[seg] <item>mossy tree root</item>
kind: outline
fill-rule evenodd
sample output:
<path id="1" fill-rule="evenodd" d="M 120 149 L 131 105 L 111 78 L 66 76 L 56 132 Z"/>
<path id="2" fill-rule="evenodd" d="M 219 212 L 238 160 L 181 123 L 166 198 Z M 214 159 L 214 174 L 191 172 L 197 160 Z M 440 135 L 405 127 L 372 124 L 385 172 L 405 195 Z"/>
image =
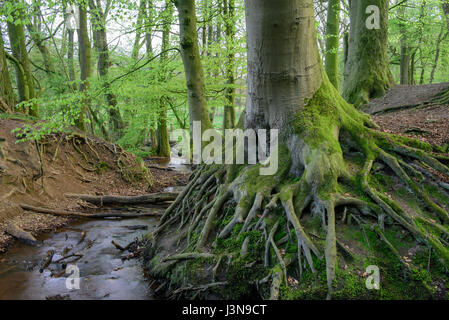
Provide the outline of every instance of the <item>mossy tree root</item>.
<path id="1" fill-rule="evenodd" d="M 271 271 L 270 298 L 280 298 L 280 287 L 286 283 L 291 264 L 296 265 L 301 279 L 305 263 L 313 274 L 317 271 L 313 259 L 325 259 L 328 291 L 328 299 L 333 294 L 338 258 L 337 252 L 338 244 L 336 232 L 336 207 L 354 207 L 350 215 L 377 232 L 380 238 L 395 252 L 385 240 L 384 231 L 392 221 L 404 228 L 418 241 L 423 241 L 433 248 L 443 264 L 449 269 L 449 252 L 444 237 L 448 236 L 449 215 L 447 211 L 433 200 L 415 179 L 422 181 L 428 171 L 425 165 L 449 177 L 449 167 L 440 160 L 446 157 L 430 146 L 412 139 L 396 138 L 376 130 L 371 120 L 345 103 L 336 95 L 330 98 L 319 93 L 309 102 L 318 113 L 309 114 L 307 110 L 297 118 L 297 139 L 291 139 L 279 148 L 279 171 L 273 176 L 258 176 L 260 165 L 232 166 L 202 165 L 198 168 L 186 188 L 166 211 L 154 236 L 153 246 L 156 246 L 163 233 L 171 232 L 171 226 L 179 221 L 178 231 L 185 247 L 183 255 L 190 252 L 214 254 L 217 242 L 229 239 L 245 239 L 239 253 L 225 252 L 234 259 L 247 255 L 249 237 L 255 232 L 265 246 L 261 259 Z M 396 202 L 374 188 L 371 178 L 374 161 L 382 161 L 422 203 L 423 212 L 408 213 Z M 309 231 L 301 223 L 304 214 L 309 214 L 319 217 L 326 236 L 324 243 L 311 240 Z M 347 170 L 342 143 L 364 154 L 364 165 L 360 171 L 351 175 Z M 295 233 L 288 232 L 286 239 L 296 236 L 297 253 L 282 254 L 281 248 L 282 242 L 275 237 L 279 229 L 288 229 L 291 224 Z M 278 261 L 271 266 L 270 261 Z M 322 106 L 323 111 L 315 105 Z"/>

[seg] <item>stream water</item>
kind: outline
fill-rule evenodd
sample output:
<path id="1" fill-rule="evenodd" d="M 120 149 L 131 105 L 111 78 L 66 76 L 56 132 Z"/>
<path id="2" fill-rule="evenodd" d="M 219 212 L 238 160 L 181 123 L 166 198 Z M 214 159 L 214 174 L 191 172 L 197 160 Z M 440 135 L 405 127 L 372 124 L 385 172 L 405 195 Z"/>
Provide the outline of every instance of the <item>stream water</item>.
<path id="1" fill-rule="evenodd" d="M 42 241 L 41 245 L 33 246 L 17 243 L 6 253 L 0 256 L 0 300 L 19 299 L 44 299 L 57 296 L 62 297 L 67 296 L 71 299 L 118 299 L 122 300 L 131 299 L 136 300 L 153 299 L 148 279 L 145 279 L 140 259 L 134 259 L 122 260 L 128 252 L 118 250 L 110 241 L 114 241 L 123 246 L 152 231 L 157 224 L 158 218 L 148 218 L 125 219 L 81 220 L 57 231 L 41 235 L 38 239 Z M 55 250 L 52 262 L 61 258 L 65 248 L 73 248 L 69 253 L 80 253 L 84 255 L 78 261 L 71 263 L 67 258 L 67 265 L 75 265 L 77 269 L 59 277 L 52 277 L 50 269 L 56 274 L 65 268 L 64 264 L 52 264 L 41 273 L 40 269 L 41 261 L 49 250 Z M 171 163 L 163 164 L 180 171 L 188 172 L 188 168 L 179 163 L 178 158 L 173 158 Z M 76 270 L 79 270 L 79 290 L 76 285 Z M 171 187 L 168 191 L 173 191 L 180 187 Z M 147 208 L 146 210 L 161 210 L 156 208 Z M 83 230 L 85 237 L 81 242 Z"/>
<path id="2" fill-rule="evenodd" d="M 59 295 L 64 296 L 69 295 L 70 299 L 152 299 L 149 283 L 144 277 L 140 259 L 122 260 L 126 253 L 119 250 L 112 245 L 112 240 L 124 246 L 152 230 L 158 222 L 156 218 L 139 218 L 137 219 L 84 221 L 73 224 L 69 227 L 61 229 L 56 232 L 45 234 L 38 240 L 44 241 L 38 246 L 28 246 L 24 244 L 17 244 L 0 258 L 0 299 L 42 299 Z M 61 277 L 57 278 L 51 276 L 50 268 L 57 268 L 52 264 L 40 274 L 40 265 L 41 261 L 49 250 L 55 250 L 53 262 L 62 257 L 61 254 L 65 248 L 73 246 L 80 249 L 91 241 L 92 245 L 89 249 L 82 250 L 83 258 L 73 263 L 79 270 L 79 289 L 75 288 L 75 281 L 71 279 L 66 287 L 69 277 L 77 275 L 71 272 Z M 85 240 L 78 244 L 82 236 L 82 231 L 86 232 Z M 135 226 L 149 228 L 146 230 L 133 230 Z"/>

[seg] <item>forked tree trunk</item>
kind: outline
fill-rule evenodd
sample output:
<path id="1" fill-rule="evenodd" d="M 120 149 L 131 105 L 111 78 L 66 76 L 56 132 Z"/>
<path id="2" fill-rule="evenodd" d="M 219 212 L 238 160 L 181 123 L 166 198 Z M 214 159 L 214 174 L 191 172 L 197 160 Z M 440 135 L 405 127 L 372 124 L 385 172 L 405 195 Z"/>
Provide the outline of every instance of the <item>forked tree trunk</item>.
<path id="1" fill-rule="evenodd" d="M 138 13 L 136 24 L 136 34 L 134 42 L 132 54 L 132 59 L 137 60 L 139 56 L 139 51 L 141 47 L 141 39 L 143 28 L 142 23 L 143 25 L 144 18 L 146 15 L 146 4 L 147 0 L 141 0 Z"/>
<path id="2" fill-rule="evenodd" d="M 350 1 L 350 26 L 348 58 L 345 67 L 345 74 L 343 94 L 344 98 L 349 102 L 357 106 L 368 102 L 371 98 L 375 98 L 383 95 L 393 85 L 393 78 L 389 67 L 389 63 L 387 51 L 388 37 L 388 0 L 357 0 L 355 1 Z M 374 13 L 366 14 L 367 6 L 376 6 L 379 10 L 378 30 L 375 21 L 370 19 Z M 367 20 L 370 28 L 367 28 Z M 371 29 L 374 24 L 375 28 Z"/>
<path id="3" fill-rule="evenodd" d="M 195 8 L 195 0 L 176 0 L 175 4 L 178 10 L 180 34 L 180 38 L 181 54 L 184 66 L 187 86 L 189 108 L 190 126 L 192 131 L 194 121 L 200 121 L 201 125 L 202 131 L 213 127 L 210 120 L 206 100 L 204 74 L 200 58 L 198 42 L 197 28 Z"/>
<path id="4" fill-rule="evenodd" d="M 339 86 L 338 79 L 338 62 L 339 40 L 340 9 L 341 5 L 340 0 L 328 0 L 328 11 L 326 29 L 326 45 L 325 68 L 330 81 L 335 87 L 338 91 Z"/>
<path id="5" fill-rule="evenodd" d="M 0 112 L 8 112 L 12 111 L 16 103 L 13 88 L 12 88 L 10 76 L 7 63 L 5 49 L 4 51 L 3 37 L 0 29 Z"/>
<path id="6" fill-rule="evenodd" d="M 89 5 L 91 13 L 93 28 L 93 43 L 98 55 L 98 72 L 100 76 L 108 105 L 108 111 L 112 130 L 111 138 L 117 140 L 121 138 L 123 134 L 124 124 L 119 110 L 117 106 L 117 100 L 115 95 L 112 91 L 111 87 L 108 81 L 108 77 L 110 64 L 109 49 L 106 28 L 106 18 L 101 6 L 101 2 L 97 0 L 96 5 L 94 0 L 89 0 Z"/>

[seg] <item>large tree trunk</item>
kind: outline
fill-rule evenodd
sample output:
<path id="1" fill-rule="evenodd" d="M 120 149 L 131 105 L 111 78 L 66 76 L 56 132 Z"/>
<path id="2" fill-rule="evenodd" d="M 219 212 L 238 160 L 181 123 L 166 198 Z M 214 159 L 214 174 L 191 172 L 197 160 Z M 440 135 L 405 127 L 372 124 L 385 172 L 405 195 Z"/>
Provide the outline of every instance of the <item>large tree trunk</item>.
<path id="1" fill-rule="evenodd" d="M 280 129 L 290 125 L 292 118 L 304 107 L 306 99 L 310 99 L 321 85 L 323 77 L 317 44 L 312 1 L 292 1 L 246 0 L 246 7 L 247 43 L 248 93 L 246 111 L 246 128 L 265 128 Z"/>
<path id="2" fill-rule="evenodd" d="M 168 70 L 166 70 L 165 65 L 167 62 L 168 54 L 167 50 L 169 49 L 170 41 L 170 34 L 174 8 L 172 2 L 168 0 L 166 2 L 164 11 L 162 12 L 163 20 L 163 25 L 162 44 L 161 48 L 162 52 L 160 58 L 160 62 L 162 66 L 163 70 L 161 72 L 162 76 L 160 80 L 164 83 L 168 77 Z M 169 137 L 167 123 L 167 103 L 166 101 L 167 97 L 161 97 L 160 102 L 158 118 L 158 125 L 157 129 L 158 137 L 158 143 L 157 154 L 162 157 L 170 158 L 170 152 Z"/>
<path id="3" fill-rule="evenodd" d="M 358 0 L 356 1 L 350 1 L 350 23 L 349 46 L 348 58 L 345 68 L 345 76 L 343 94 L 344 98 L 349 102 L 358 106 L 367 102 L 372 98 L 381 97 L 393 85 L 393 78 L 389 67 L 389 63 L 387 51 L 388 37 L 388 0 Z M 379 8 L 380 19 L 378 28 L 368 29 L 366 24 L 373 21 L 369 19 L 370 15 L 366 14 L 366 10 L 369 5 L 373 5 Z"/>
<path id="4" fill-rule="evenodd" d="M 93 28 L 93 43 L 98 55 L 98 72 L 100 76 L 108 105 L 108 111 L 111 124 L 112 134 L 111 138 L 117 140 L 121 138 L 123 133 L 124 125 L 120 112 L 117 106 L 117 99 L 110 86 L 108 76 L 110 64 L 109 51 L 106 29 L 106 18 L 99 0 L 95 4 L 94 0 L 89 0 L 89 5 L 91 12 Z"/>
<path id="5" fill-rule="evenodd" d="M 3 37 L 0 29 L 0 112 L 11 112 L 14 108 L 16 103 L 15 98 L 14 92 L 12 87 L 11 82 L 9 71 L 7 63 L 5 49 L 4 51 Z"/>
<path id="6" fill-rule="evenodd" d="M 75 124 L 80 130 L 85 131 L 85 117 L 87 112 L 89 108 L 90 100 L 88 96 L 90 87 L 88 79 L 91 75 L 91 47 L 89 39 L 87 23 L 87 9 L 80 5 L 79 10 L 79 27 L 78 31 L 79 47 L 79 59 L 81 74 L 81 83 L 79 89 L 82 95 L 81 108 L 77 117 L 75 120 Z"/>
<path id="7" fill-rule="evenodd" d="M 338 62 L 339 40 L 340 9 L 341 5 L 340 0 L 328 0 L 328 11 L 326 29 L 326 45 L 325 66 L 326 72 L 328 76 L 330 81 L 335 87 L 338 91 L 339 86 L 338 77 Z"/>
<path id="8" fill-rule="evenodd" d="M 355 210 L 350 217 L 367 224 L 387 244 L 407 268 L 407 264 L 383 234 L 385 228 L 399 224 L 419 241 L 426 239 L 444 264 L 449 267 L 449 258 L 442 234 L 434 235 L 431 229 L 436 228 L 447 235 L 445 227 L 449 222 L 448 211 L 436 204 L 408 174 L 413 172 L 409 157 L 423 161 L 441 173 L 449 174 L 449 167 L 436 159 L 429 149 L 420 142 L 390 135 L 377 130 L 370 118 L 347 103 L 330 82 L 319 58 L 314 17 L 313 0 L 246 0 L 248 89 L 245 129 L 279 129 L 279 143 L 271 142 L 270 162 L 278 159 L 278 170 L 264 176 L 260 171 L 267 165 L 202 165 L 195 171 L 189 184 L 165 212 L 153 234 L 153 241 L 148 252 L 151 259 L 149 266 L 150 275 L 168 278 L 172 286 L 178 285 L 184 288 L 204 288 L 204 282 L 210 279 L 232 279 L 227 283 L 219 283 L 227 288 L 219 293 L 231 292 L 231 298 L 239 298 L 246 288 L 248 297 L 254 297 L 254 290 L 271 299 L 278 299 L 282 296 L 281 284 L 290 290 L 289 275 L 293 270 L 300 278 L 301 292 L 314 285 L 312 279 L 318 279 L 325 271 L 328 299 L 340 287 L 335 280 L 338 261 L 347 261 L 341 256 L 337 256 L 337 228 L 345 228 L 344 222 L 336 224 L 337 207 L 348 207 Z M 398 203 L 373 187 L 370 172 L 376 160 L 381 161 L 393 171 L 401 182 L 418 197 L 436 220 L 431 221 L 419 210 L 412 216 L 405 212 Z M 187 259 L 192 259 L 203 267 L 201 279 L 189 275 L 185 264 L 164 264 L 164 262 Z M 183 13 L 180 23 L 186 26 L 194 19 L 183 14 L 193 12 L 193 1 L 189 1 L 189 10 L 178 1 L 179 11 Z M 363 158 L 364 164 L 354 169 L 353 155 L 356 149 Z M 182 254 L 173 254 L 173 242 L 182 246 Z M 222 257 L 227 257 L 226 268 L 220 273 L 219 268 Z M 311 226 L 311 221 L 315 218 L 321 223 L 321 227 Z M 281 233 L 287 233 L 285 243 L 276 237 Z M 293 242 L 296 250 L 287 252 Z M 296 241 L 291 242 L 290 234 L 296 236 Z M 230 270 L 235 269 L 238 275 L 232 276 Z M 438 156 L 447 161 L 441 150 Z M 185 44 L 185 32 L 180 39 Z M 387 225 L 385 216 L 392 220 Z M 238 284 L 239 292 L 232 290 Z M 324 258 L 325 263 L 315 263 Z M 162 235 L 169 238 L 161 240 Z M 268 284 L 262 289 L 258 286 Z"/>
<path id="9" fill-rule="evenodd" d="M 193 128 L 193 121 L 201 121 L 202 131 L 212 128 L 207 107 L 205 89 L 204 74 L 200 58 L 198 42 L 197 28 L 195 8 L 195 0 L 179 0 L 175 2 L 178 11 L 180 30 L 180 38 L 181 54 L 184 66 L 187 86 L 189 109 L 190 125 L 191 131 Z"/>

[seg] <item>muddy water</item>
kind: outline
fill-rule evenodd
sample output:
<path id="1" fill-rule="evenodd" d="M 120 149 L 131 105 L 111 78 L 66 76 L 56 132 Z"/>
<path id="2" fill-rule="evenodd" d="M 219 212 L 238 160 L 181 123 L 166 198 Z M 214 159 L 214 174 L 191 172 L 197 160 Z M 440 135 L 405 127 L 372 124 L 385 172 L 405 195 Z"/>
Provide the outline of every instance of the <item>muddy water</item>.
<path id="1" fill-rule="evenodd" d="M 158 222 L 156 218 L 141 218 L 136 219 L 89 221 L 78 222 L 70 227 L 47 234 L 40 238 L 42 244 L 36 247 L 19 244 L 0 257 L 0 299 L 44 299 L 49 296 L 62 295 L 69 295 L 71 299 L 152 299 L 149 283 L 144 277 L 140 259 L 123 260 L 120 258 L 126 256 L 127 252 L 123 253 L 111 244 L 112 239 L 124 247 L 137 237 L 141 237 L 152 230 Z M 69 287 L 65 286 L 68 278 L 76 275 L 73 273 L 64 275 L 59 278 L 52 277 L 49 268 L 56 271 L 63 270 L 61 264 L 52 264 L 41 274 L 38 267 L 42 259 L 49 250 L 55 250 L 54 262 L 60 258 L 64 248 L 73 246 L 75 252 L 89 244 L 89 240 L 94 241 L 89 249 L 79 250 L 84 256 L 73 264 L 79 268 L 79 289 L 73 288 L 74 280 L 69 281 Z M 146 226 L 148 230 L 131 230 L 135 226 Z M 86 236 L 83 242 L 79 243 L 82 231 L 86 231 Z"/>
<path id="2" fill-rule="evenodd" d="M 0 300 L 13 299 L 46 299 L 46 297 L 67 296 L 71 299 L 96 299 L 145 300 L 152 299 L 152 293 L 149 287 L 149 281 L 144 276 L 140 259 L 122 260 L 129 253 L 120 251 L 112 245 L 111 240 L 124 246 L 136 239 L 142 237 L 152 231 L 158 223 L 158 218 L 145 217 L 147 218 L 127 219 L 81 220 L 57 231 L 42 235 L 39 239 L 43 242 L 37 246 L 30 246 L 18 243 L 6 253 L 0 256 Z M 74 247 L 68 254 L 75 253 L 83 254 L 82 258 L 72 263 L 68 258 L 66 264 L 75 265 L 79 271 L 79 289 L 73 288 L 76 283 L 72 278 L 77 274 L 71 272 L 58 277 L 52 277 L 52 272 L 56 274 L 65 269 L 66 265 L 59 263 L 53 263 L 41 273 L 39 269 L 43 258 L 49 250 L 54 250 L 55 254 L 52 261 L 62 258 L 64 249 Z M 183 165 L 181 160 L 174 155 L 170 162 L 161 164 L 182 172 L 190 173 L 190 167 Z M 171 187 L 163 191 L 169 192 L 180 191 L 183 187 Z M 160 212 L 161 208 L 148 208 L 144 208 Z M 84 240 L 80 242 L 83 230 L 86 234 Z M 121 208 L 128 211 L 133 209 Z"/>

